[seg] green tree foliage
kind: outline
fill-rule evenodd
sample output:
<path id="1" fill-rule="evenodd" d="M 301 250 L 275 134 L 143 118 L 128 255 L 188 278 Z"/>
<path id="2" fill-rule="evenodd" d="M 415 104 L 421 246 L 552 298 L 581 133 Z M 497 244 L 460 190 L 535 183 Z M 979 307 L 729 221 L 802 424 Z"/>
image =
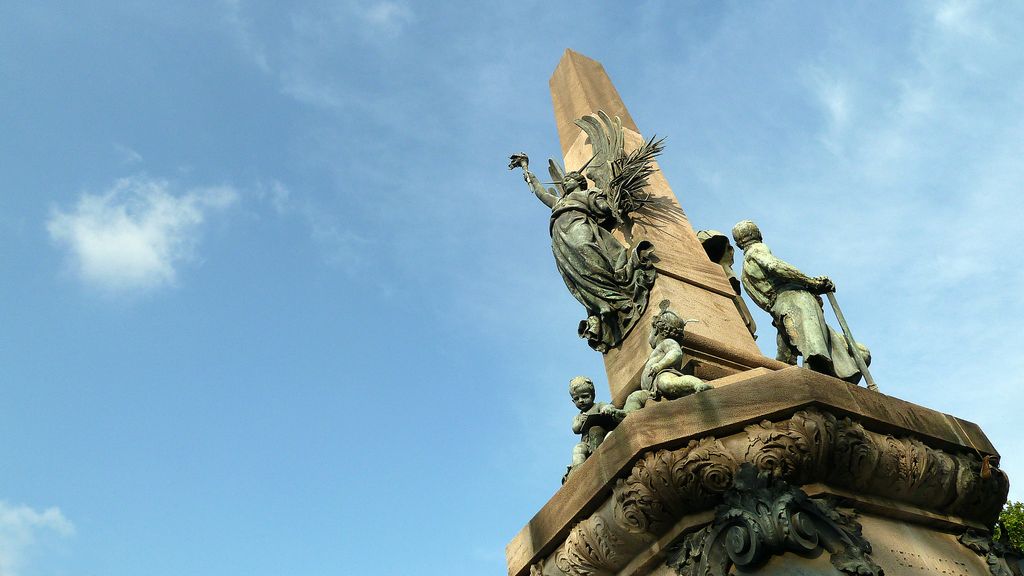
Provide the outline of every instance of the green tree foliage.
<path id="1" fill-rule="evenodd" d="M 1007 502 L 1003 510 L 1000 514 L 999 519 L 1001 526 L 1005 526 L 1011 544 L 1018 550 L 1024 550 L 1024 503 L 1020 502 Z M 998 540 L 1001 535 L 1001 531 L 998 525 L 995 536 Z"/>

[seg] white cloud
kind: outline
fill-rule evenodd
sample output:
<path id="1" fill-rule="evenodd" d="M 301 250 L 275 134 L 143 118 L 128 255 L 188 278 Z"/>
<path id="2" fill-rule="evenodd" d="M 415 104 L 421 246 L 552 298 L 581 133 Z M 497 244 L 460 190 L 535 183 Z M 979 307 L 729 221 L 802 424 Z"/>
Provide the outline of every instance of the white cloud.
<path id="1" fill-rule="evenodd" d="M 292 199 L 291 191 L 281 182 L 275 180 L 268 186 L 260 185 L 256 187 L 255 195 L 258 200 L 269 203 L 277 215 L 285 215 L 293 210 L 294 201 Z"/>
<path id="2" fill-rule="evenodd" d="M 392 36 L 401 33 L 407 25 L 413 21 L 414 15 L 411 9 L 406 4 L 387 0 L 374 2 L 362 9 L 359 14 L 363 20 L 372 26 L 378 31 Z"/>
<path id="3" fill-rule="evenodd" d="M 68 250 L 70 263 L 83 282 L 109 290 L 124 291 L 147 289 L 171 284 L 176 280 L 177 266 L 193 257 L 199 229 L 208 210 L 224 209 L 237 200 L 238 194 L 230 187 L 194 189 L 179 195 L 171 194 L 169 182 L 141 177 L 120 179 L 108 191 L 96 195 L 83 193 L 74 208 L 66 212 L 56 208 L 46 225 L 53 241 Z"/>
<path id="4" fill-rule="evenodd" d="M 144 160 L 140 153 L 130 147 L 115 143 L 114 148 L 122 164 L 130 165 L 140 163 Z"/>
<path id="5" fill-rule="evenodd" d="M 295 198 L 289 188 L 279 181 L 273 181 L 269 187 L 260 187 L 257 196 L 263 201 L 269 204 L 279 216 L 295 216 L 306 226 L 313 241 L 322 247 L 325 259 L 329 264 L 346 266 L 354 264 L 359 261 L 359 250 L 367 241 L 347 227 L 337 216 L 318 207 L 308 198 Z"/>
<path id="6" fill-rule="evenodd" d="M 971 0 L 949 0 L 937 5 L 934 15 L 934 20 L 941 29 L 958 34 L 975 38 L 991 38 L 991 29 L 977 16 L 977 3 Z"/>
<path id="7" fill-rule="evenodd" d="M 820 141 L 833 153 L 841 153 L 841 141 L 850 119 L 851 98 L 849 86 L 844 79 L 831 76 L 818 69 L 814 69 L 809 72 L 810 78 L 809 82 L 817 97 L 819 103 L 826 113 L 827 128 L 823 134 L 819 136 Z"/>
<path id="8" fill-rule="evenodd" d="M 252 33 L 250 21 L 245 17 L 241 0 L 221 0 L 225 8 L 224 17 L 228 32 L 238 49 L 254 64 L 265 73 L 270 71 L 270 67 L 264 47 Z"/>
<path id="9" fill-rule="evenodd" d="M 59 508 L 53 507 L 39 511 L 24 505 L 12 505 L 0 500 L 0 576 L 19 576 L 33 548 L 39 544 L 40 539 L 50 534 L 65 537 L 72 536 L 75 532 L 74 526 L 62 513 Z"/>

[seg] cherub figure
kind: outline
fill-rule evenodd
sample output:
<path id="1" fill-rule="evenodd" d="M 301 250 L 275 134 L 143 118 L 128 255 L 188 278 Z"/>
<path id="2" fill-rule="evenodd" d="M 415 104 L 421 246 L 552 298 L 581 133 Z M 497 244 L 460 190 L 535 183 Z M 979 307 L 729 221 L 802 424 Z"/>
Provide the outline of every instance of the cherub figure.
<path id="1" fill-rule="evenodd" d="M 627 413 L 643 408 L 648 401 L 666 399 L 672 400 L 709 389 L 714 387 L 694 376 L 683 373 L 685 357 L 681 345 L 686 321 L 668 309 L 669 301 L 664 299 L 660 304 L 660 313 L 652 320 L 649 341 L 652 351 L 641 373 L 641 388 L 628 396 L 623 409 Z"/>
<path id="2" fill-rule="evenodd" d="M 581 412 L 574 417 L 572 427 L 573 433 L 581 435 L 581 441 L 574 446 L 572 454 L 572 460 L 563 479 L 563 483 L 574 470 L 578 467 L 592 454 L 603 441 L 609 432 L 619 424 L 625 416 L 625 412 L 608 403 L 600 402 L 595 402 L 595 388 L 591 379 L 584 376 L 577 376 L 570 380 L 569 387 L 569 392 L 574 404 Z"/>

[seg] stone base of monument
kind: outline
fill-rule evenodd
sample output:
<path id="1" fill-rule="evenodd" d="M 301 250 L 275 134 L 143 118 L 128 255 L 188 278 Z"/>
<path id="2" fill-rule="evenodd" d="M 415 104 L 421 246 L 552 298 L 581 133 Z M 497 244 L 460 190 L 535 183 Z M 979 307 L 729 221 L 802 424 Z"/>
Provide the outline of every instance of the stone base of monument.
<path id="1" fill-rule="evenodd" d="M 761 369 L 721 379 L 715 389 L 677 400 L 654 403 L 628 416 L 506 548 L 510 576 L 686 575 L 767 574 L 1007 575 L 1020 574 L 1017 564 L 986 536 L 1008 495 L 1008 477 L 996 466 L 997 452 L 979 428 L 972 423 L 801 368 L 793 367 L 776 371 Z"/>

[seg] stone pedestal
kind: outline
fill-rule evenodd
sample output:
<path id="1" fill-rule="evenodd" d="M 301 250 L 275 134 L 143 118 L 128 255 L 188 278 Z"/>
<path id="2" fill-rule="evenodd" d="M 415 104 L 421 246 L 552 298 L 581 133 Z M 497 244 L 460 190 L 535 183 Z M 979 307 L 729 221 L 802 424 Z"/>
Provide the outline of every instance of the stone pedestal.
<path id="1" fill-rule="evenodd" d="M 762 573 L 767 574 L 842 574 L 835 563 L 879 568 L 889 575 L 938 574 L 990 575 L 989 560 L 958 540 L 969 530 L 982 531 L 991 526 L 1007 497 L 1008 479 L 996 466 L 983 475 L 980 454 L 995 456 L 997 452 L 975 424 L 798 367 L 775 371 L 765 369 L 693 396 L 652 404 L 628 417 L 507 546 L 509 576 L 547 576 Z M 730 545 L 743 549 L 742 538 L 756 539 L 773 532 L 806 533 L 803 544 L 765 540 L 748 544 L 760 550 L 754 563 L 746 566 L 729 559 Z M 704 551 L 693 566 L 680 567 L 679 555 L 688 547 Z M 714 529 L 737 519 L 746 518 L 754 528 L 728 526 L 714 539 Z M 741 487 L 744 473 L 769 486 Z M 745 508 L 734 503 L 755 501 Z"/>

